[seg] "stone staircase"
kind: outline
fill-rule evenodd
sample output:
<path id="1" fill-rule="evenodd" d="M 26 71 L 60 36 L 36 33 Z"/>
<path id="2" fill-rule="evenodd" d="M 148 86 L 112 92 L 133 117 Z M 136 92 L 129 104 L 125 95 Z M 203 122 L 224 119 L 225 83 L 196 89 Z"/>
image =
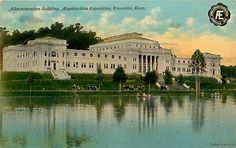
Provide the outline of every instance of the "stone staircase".
<path id="1" fill-rule="evenodd" d="M 50 72 L 52 75 L 54 79 L 59 80 L 70 80 L 71 78 L 71 76 L 67 74 L 65 70 L 50 70 Z"/>
<path id="2" fill-rule="evenodd" d="M 217 83 L 222 83 L 222 81 L 221 76 L 217 75 L 214 76 L 214 78 L 219 82 Z"/>
<path id="3" fill-rule="evenodd" d="M 179 84 L 178 86 L 178 84 L 173 77 L 173 81 L 171 82 L 173 82 L 171 86 L 169 86 L 170 89 L 177 90 L 186 90 L 190 89 L 190 86 L 186 85 L 188 84 L 183 84 L 182 88 Z M 163 85 L 165 85 L 164 78 L 165 77 L 161 74 L 159 74 L 158 77 L 158 82 L 156 84 L 159 88 Z"/>

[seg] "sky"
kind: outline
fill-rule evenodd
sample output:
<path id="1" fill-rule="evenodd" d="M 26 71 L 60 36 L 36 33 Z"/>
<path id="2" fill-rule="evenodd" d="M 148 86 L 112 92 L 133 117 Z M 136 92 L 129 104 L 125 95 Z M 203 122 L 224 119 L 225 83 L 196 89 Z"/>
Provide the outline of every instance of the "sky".
<path id="1" fill-rule="evenodd" d="M 196 49 L 200 49 L 203 52 L 208 52 L 221 55 L 222 57 L 222 64 L 227 65 L 236 65 L 236 0 L 221 0 L 220 2 L 227 6 L 231 13 L 231 17 L 226 26 L 215 26 L 209 21 L 208 14 L 208 10 L 214 5 L 218 3 L 218 1 L 212 0 L 128 0 L 76 0 L 78 1 L 54 0 L 49 1 L 43 0 L 39 1 L 33 0 L 9 1 L 11 0 L 0 0 L 0 26 L 5 27 L 10 31 L 17 29 L 24 31 L 24 30 L 37 29 L 41 27 L 49 26 L 53 23 L 60 22 L 66 26 L 72 24 L 79 23 L 83 26 L 85 30 L 93 30 L 102 38 L 114 35 L 131 32 L 137 32 L 143 34 L 143 36 L 160 42 L 162 47 L 171 49 L 178 57 L 190 57 Z M 132 7 L 133 10 L 87 10 L 61 11 L 65 7 L 69 8 L 76 7 L 107 7 L 111 8 L 116 7 Z M 54 10 L 24 11 L 9 11 L 11 7 L 24 8 L 47 8 L 51 7 Z M 135 8 L 141 8 L 143 9 L 133 9 Z M 59 11 L 55 11 L 57 7 Z"/>

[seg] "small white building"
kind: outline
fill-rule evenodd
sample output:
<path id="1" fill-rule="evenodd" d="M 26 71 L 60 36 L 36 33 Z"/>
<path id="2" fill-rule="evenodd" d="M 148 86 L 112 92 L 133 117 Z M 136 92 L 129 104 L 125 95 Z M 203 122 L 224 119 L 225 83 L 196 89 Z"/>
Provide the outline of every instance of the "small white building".
<path id="1" fill-rule="evenodd" d="M 144 74 L 148 71 L 156 71 L 159 73 L 163 73 L 166 69 L 170 70 L 173 75 L 191 75 L 191 70 L 188 65 L 192 62 L 190 58 L 182 58 L 176 57 L 170 49 L 165 49 L 160 46 L 159 42 L 142 37 L 142 34 L 136 33 L 134 32 L 105 38 L 103 42 L 90 46 L 89 50 L 67 49 L 67 45 L 66 40 L 58 39 L 50 37 L 41 38 L 30 41 L 25 45 L 20 45 L 10 46 L 3 49 L 3 71 L 25 71 L 44 72 L 51 71 L 54 76 L 59 76 L 64 74 L 68 76 L 66 72 L 71 73 L 96 73 L 97 67 L 100 66 L 105 74 L 112 74 L 118 66 L 122 66 L 127 74 L 135 73 L 140 74 Z M 220 68 L 221 56 L 208 53 L 203 53 L 206 61 L 206 72 L 202 75 L 209 77 L 216 77 L 220 78 Z"/>

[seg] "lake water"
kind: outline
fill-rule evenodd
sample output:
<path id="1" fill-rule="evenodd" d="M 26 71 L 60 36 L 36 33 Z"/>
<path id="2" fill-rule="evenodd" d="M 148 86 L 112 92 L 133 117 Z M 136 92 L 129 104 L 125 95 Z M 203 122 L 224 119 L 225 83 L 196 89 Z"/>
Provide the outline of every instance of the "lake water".
<path id="1" fill-rule="evenodd" d="M 75 98 L 0 98 L 0 104 L 1 108 L 0 113 L 0 142 L 2 148 L 50 148 L 78 147 L 85 148 L 174 148 L 199 148 L 222 147 L 236 147 L 236 95 L 225 95 L 218 98 L 207 97 L 202 99 L 197 99 L 192 96 L 156 96 L 150 99 L 145 100 L 130 96 L 79 97 Z"/>

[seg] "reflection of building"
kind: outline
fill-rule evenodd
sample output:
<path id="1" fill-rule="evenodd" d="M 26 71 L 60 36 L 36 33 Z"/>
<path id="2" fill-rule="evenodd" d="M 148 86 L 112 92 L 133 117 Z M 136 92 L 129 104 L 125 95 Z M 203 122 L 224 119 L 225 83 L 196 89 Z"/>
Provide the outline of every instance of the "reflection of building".
<path id="1" fill-rule="evenodd" d="M 90 46 L 88 51 L 83 50 L 67 49 L 67 45 L 66 40 L 63 40 L 49 37 L 41 38 L 30 41 L 25 45 L 19 45 L 6 47 L 3 51 L 3 67 L 4 71 L 26 71 L 45 72 L 49 70 L 64 70 L 71 73 L 96 73 L 96 68 L 100 65 L 104 73 L 112 74 L 117 67 L 121 66 L 125 69 L 127 73 L 146 73 L 144 72 L 155 70 L 161 73 L 168 69 L 175 75 L 182 73 L 183 75 L 187 75 L 191 74 L 191 69 L 188 67 L 191 62 L 189 58 L 177 58 L 170 49 L 165 49 L 160 46 L 159 42 L 142 37 L 142 34 L 136 33 L 128 33 L 120 35 L 105 38 L 103 42 Z M 207 53 L 204 53 L 206 61 L 206 76 L 220 76 L 220 63 L 221 59 L 220 55 L 216 55 Z"/>
<path id="2" fill-rule="evenodd" d="M 142 101 L 140 99 L 138 102 L 138 125 L 139 129 L 145 129 L 147 126 L 149 129 L 150 125 L 152 127 L 154 127 L 157 123 L 158 107 L 156 105 L 154 99 L 149 99 L 145 100 Z"/>

